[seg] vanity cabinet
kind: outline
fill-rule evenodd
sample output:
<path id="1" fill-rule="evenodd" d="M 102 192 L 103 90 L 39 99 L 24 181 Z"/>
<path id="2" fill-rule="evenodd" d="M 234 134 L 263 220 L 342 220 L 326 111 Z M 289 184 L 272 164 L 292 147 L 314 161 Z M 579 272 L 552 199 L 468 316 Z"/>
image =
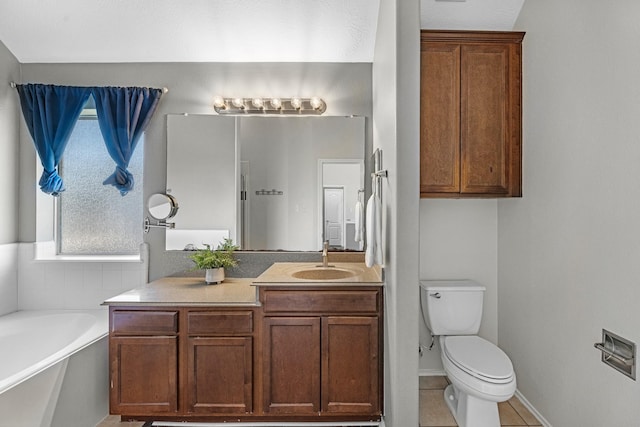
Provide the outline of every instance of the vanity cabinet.
<path id="1" fill-rule="evenodd" d="M 421 35 L 421 61 L 420 190 L 421 197 L 518 197 L 522 195 L 521 174 L 521 43 L 524 36 L 523 32 L 479 32 L 422 30 Z"/>
<path id="2" fill-rule="evenodd" d="M 286 288 L 270 287 L 259 290 L 264 314 L 263 325 L 263 411 L 268 414 L 329 416 L 336 415 L 366 416 L 379 419 L 381 412 L 382 384 L 381 341 L 381 288 Z"/>
<path id="3" fill-rule="evenodd" d="M 111 412 L 124 415 L 139 414 L 175 414 L 178 408 L 178 311 L 174 310 L 110 310 L 110 337 L 109 341 L 110 355 L 110 404 Z"/>
<path id="4" fill-rule="evenodd" d="M 380 420 L 382 412 L 383 354 L 383 288 L 370 282 L 362 284 L 332 283 L 262 283 L 229 279 L 222 284 L 210 287 L 186 278 L 171 278 L 140 290 L 134 290 L 108 301 L 110 318 L 110 413 L 122 415 L 122 420 L 189 422 L 246 423 L 375 421 Z"/>
<path id="5" fill-rule="evenodd" d="M 231 414 L 250 414 L 253 409 L 253 311 L 245 309 L 239 310 L 212 308 L 115 307 L 110 308 L 110 368 L 111 382 L 110 405 L 111 413 L 135 417 L 167 417 L 201 415 L 225 416 Z"/>
<path id="6" fill-rule="evenodd" d="M 188 318 L 187 359 L 186 392 L 187 402 L 185 406 L 188 413 L 207 414 L 247 414 L 252 412 L 252 392 L 253 340 L 251 335 L 253 331 L 253 313 L 249 311 L 209 311 L 191 310 L 187 312 Z"/>

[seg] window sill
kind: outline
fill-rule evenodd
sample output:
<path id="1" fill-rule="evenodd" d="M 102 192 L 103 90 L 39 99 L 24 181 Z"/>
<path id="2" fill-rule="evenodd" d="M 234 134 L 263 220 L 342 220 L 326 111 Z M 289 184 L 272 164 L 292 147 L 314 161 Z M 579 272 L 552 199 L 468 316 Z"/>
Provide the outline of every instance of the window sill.
<path id="1" fill-rule="evenodd" d="M 130 263 L 142 263 L 143 261 L 140 254 L 128 255 L 60 255 L 56 254 L 55 246 L 55 242 L 52 241 L 48 242 L 36 242 L 34 245 L 34 261 L 44 261 L 49 262 L 53 261 L 60 262 L 107 262 Z"/>

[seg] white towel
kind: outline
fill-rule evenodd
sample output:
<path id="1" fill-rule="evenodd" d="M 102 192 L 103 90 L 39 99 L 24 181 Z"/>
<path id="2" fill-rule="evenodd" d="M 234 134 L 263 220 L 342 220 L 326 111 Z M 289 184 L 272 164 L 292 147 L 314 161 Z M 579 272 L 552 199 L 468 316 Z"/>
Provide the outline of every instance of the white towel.
<path id="1" fill-rule="evenodd" d="M 363 228 L 364 224 L 363 217 L 363 207 L 362 203 L 358 200 L 355 206 L 355 234 L 354 239 L 356 243 L 361 243 L 364 239 L 364 232 Z"/>
<path id="2" fill-rule="evenodd" d="M 366 267 L 372 267 L 374 263 L 375 253 L 374 254 L 375 248 L 375 233 L 374 226 L 375 222 L 374 199 L 374 195 L 371 195 L 367 203 L 366 210 L 366 239 L 365 262 Z"/>
<path id="3" fill-rule="evenodd" d="M 371 267 L 375 264 L 382 265 L 381 236 L 381 211 L 380 200 L 375 191 L 367 202 L 366 211 L 366 233 L 367 243 L 365 254 L 365 264 L 367 267 Z"/>

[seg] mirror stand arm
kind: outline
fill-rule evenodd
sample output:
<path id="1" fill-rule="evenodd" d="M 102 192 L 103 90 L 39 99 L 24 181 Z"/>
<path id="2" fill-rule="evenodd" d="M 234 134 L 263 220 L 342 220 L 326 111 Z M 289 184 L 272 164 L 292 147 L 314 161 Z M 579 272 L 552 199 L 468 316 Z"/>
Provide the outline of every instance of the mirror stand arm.
<path id="1" fill-rule="evenodd" d="M 144 222 L 144 233 L 148 233 L 151 228 L 157 228 L 174 229 L 175 227 L 175 223 L 170 223 L 162 221 L 157 221 L 154 225 L 148 217 L 145 217 Z"/>

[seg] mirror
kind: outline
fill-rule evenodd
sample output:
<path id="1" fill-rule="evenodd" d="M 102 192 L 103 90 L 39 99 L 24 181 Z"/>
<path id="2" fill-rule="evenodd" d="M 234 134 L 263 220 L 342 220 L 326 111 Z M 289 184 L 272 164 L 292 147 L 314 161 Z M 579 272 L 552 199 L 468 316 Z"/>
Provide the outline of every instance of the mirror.
<path id="1" fill-rule="evenodd" d="M 225 237 L 229 237 L 244 250 L 316 251 L 321 249 L 323 240 L 329 240 L 332 250 L 362 250 L 360 243 L 354 241 L 356 201 L 364 201 L 365 118 L 361 117 L 226 117 L 210 115 L 167 115 L 167 191 L 180 200 L 182 206 L 174 230 L 167 230 L 167 250 L 210 244 L 214 246 Z"/>
<path id="2" fill-rule="evenodd" d="M 154 223 L 147 217 L 144 218 L 143 228 L 145 233 L 149 232 L 151 228 L 161 228 L 172 229 L 176 225 L 165 221 L 172 218 L 177 214 L 178 206 L 176 199 L 170 195 L 159 193 L 155 193 L 150 196 L 147 202 L 147 210 L 149 214 L 155 221 Z"/>
<path id="3" fill-rule="evenodd" d="M 147 207 L 150 216 L 154 219 L 161 221 L 173 218 L 177 213 L 179 207 L 175 198 L 170 195 L 159 193 L 157 193 L 150 196 L 148 200 Z"/>

